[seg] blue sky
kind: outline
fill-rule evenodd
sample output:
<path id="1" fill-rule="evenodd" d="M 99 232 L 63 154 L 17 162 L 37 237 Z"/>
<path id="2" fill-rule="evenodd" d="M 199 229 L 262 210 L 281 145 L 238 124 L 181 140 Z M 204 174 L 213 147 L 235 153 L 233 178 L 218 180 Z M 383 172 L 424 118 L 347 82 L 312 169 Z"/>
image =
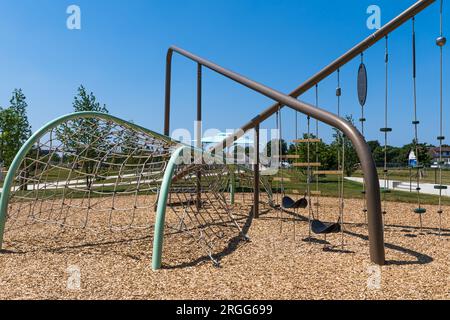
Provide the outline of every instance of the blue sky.
<path id="1" fill-rule="evenodd" d="M 415 2 L 411 0 L 344 0 L 340 1 L 320 0 L 191 0 L 187 1 L 117 0 L 1 0 L 0 5 L 0 106 L 6 106 L 13 88 L 22 88 L 28 99 L 30 120 L 34 131 L 52 118 L 72 112 L 72 101 L 78 86 L 82 84 L 95 93 L 99 101 L 106 104 L 112 114 L 161 132 L 163 123 L 165 53 L 172 43 L 283 92 L 288 93 L 312 75 L 372 32 L 366 26 L 366 8 L 374 3 L 381 7 L 383 24 Z M 418 69 L 418 98 L 421 140 L 436 144 L 438 116 L 439 51 L 434 42 L 439 31 L 437 2 L 417 17 Z M 223 130 L 238 128 L 273 102 L 218 76 L 210 71 L 205 71 L 204 84 L 204 127 Z M 391 125 L 394 129 L 390 144 L 401 145 L 412 141 L 411 23 L 407 23 L 390 36 L 391 59 L 390 88 Z M 188 128 L 192 130 L 195 117 L 196 95 L 195 87 L 196 65 L 182 58 L 174 57 L 173 106 L 172 128 Z M 378 129 L 383 127 L 384 75 L 384 43 L 379 43 L 367 51 L 365 58 L 369 76 L 369 93 L 366 107 L 368 140 L 383 138 Z M 342 68 L 342 112 L 359 118 L 360 110 L 356 93 L 356 76 L 359 58 Z M 321 107 L 336 112 L 336 76 L 332 75 L 320 85 Z M 73 3 L 81 7 L 82 14 L 82 29 L 74 31 L 66 29 L 66 8 Z M 294 112 L 284 108 L 284 138 L 294 138 Z M 450 85 L 449 73 L 446 68 L 445 77 L 446 118 L 449 116 L 450 98 L 447 93 Z M 331 140 L 331 129 L 322 124 L 323 139 Z M 313 103 L 314 95 L 312 90 L 301 99 Z M 269 119 L 263 127 L 274 127 L 275 119 Z M 305 118 L 300 116 L 300 125 L 304 132 Z M 445 25 L 445 34 L 449 35 L 450 20 Z M 448 45 L 445 51 L 446 62 L 450 60 Z M 450 125 L 446 125 L 446 136 L 450 137 Z M 450 17 L 450 6 L 447 6 L 445 15 Z"/>

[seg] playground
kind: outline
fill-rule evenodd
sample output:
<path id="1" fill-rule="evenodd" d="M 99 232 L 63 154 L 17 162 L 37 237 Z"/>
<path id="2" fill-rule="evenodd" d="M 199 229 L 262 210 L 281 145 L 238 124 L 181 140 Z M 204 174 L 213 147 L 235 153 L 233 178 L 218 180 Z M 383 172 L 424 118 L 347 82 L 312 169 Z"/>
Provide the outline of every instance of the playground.
<path id="1" fill-rule="evenodd" d="M 111 114 L 90 95 L 94 109 L 84 108 L 51 120 L 27 137 L 7 163 L 0 187 L 0 299 L 135 299 L 302 300 L 344 299 L 393 300 L 399 299 L 444 300 L 450 299 L 450 177 L 447 150 L 448 123 L 445 72 L 444 1 L 419 0 L 358 44 L 313 75 L 288 95 L 179 47 L 171 46 L 166 54 L 164 104 L 158 112 L 164 113 L 163 133 Z M 196 111 L 190 120 L 196 120 L 196 137 L 202 137 L 202 122 L 207 109 L 203 102 L 206 71 L 271 100 L 274 104 L 258 111 L 252 119 L 236 119 L 245 123 L 233 133 L 184 141 L 172 133 L 178 113 L 171 109 L 176 96 L 175 76 L 173 60 L 175 56 L 196 67 Z M 391 34 L 401 27 L 409 27 L 410 45 L 403 54 L 411 60 L 402 80 L 409 89 L 408 118 L 394 118 L 391 87 L 398 84 L 391 72 L 392 63 Z M 367 112 L 370 73 L 366 56 L 375 44 L 382 45 L 384 53 L 377 60 L 383 67 L 377 93 L 384 102 L 380 110 L 383 120 L 376 131 L 383 141 L 376 146 L 369 140 L 367 126 L 372 121 Z M 425 59 L 417 40 L 426 36 L 416 31 L 422 26 L 417 18 L 424 10 L 435 10 L 436 35 L 425 35 L 433 41 L 439 68 L 434 79 L 421 79 Z M 426 90 L 424 82 L 433 82 L 435 91 L 439 93 L 433 108 L 436 117 L 433 129 L 422 126 L 425 104 L 417 97 Z M 407 122 L 409 144 L 399 149 L 390 145 L 401 121 Z M 344 87 L 343 71 L 352 61 L 356 63 L 353 88 Z M 344 115 L 348 95 L 357 102 L 360 113 L 357 120 Z M 332 105 L 322 105 L 325 79 L 333 82 Z M 433 146 L 422 141 L 425 130 L 436 132 Z M 263 126 L 276 134 L 263 142 Z M 331 128 L 332 141 L 326 134 L 324 127 Z M 312 98 L 308 103 L 302 99 L 307 94 Z M 1 139 L 7 139 L 7 131 L 3 130 Z M 403 162 L 397 167 L 390 159 Z M 74 104 L 82 104 L 77 96 Z"/>

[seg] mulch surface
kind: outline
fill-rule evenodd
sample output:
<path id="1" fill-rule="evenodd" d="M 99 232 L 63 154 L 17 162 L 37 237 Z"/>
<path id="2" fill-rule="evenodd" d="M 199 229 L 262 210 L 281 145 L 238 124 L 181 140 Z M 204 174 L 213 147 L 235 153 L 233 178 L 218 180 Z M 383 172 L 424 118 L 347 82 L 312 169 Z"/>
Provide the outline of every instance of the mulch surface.
<path id="1" fill-rule="evenodd" d="M 210 260 L 192 238 L 175 233 L 167 235 L 164 248 L 163 269 L 155 272 L 151 268 L 153 233 L 152 229 L 130 230 L 102 235 L 84 234 L 78 230 L 69 230 L 55 234 L 56 226 L 45 227 L 31 226 L 13 231 L 6 235 L 4 250 L 0 255 L 0 299 L 446 299 L 450 299 L 450 207 L 445 208 L 441 223 L 442 229 L 439 235 L 439 219 L 436 206 L 426 206 L 428 212 L 423 217 L 423 229 L 420 231 L 418 215 L 412 213 L 410 204 L 388 203 L 385 220 L 386 266 L 378 268 L 370 264 L 367 233 L 361 200 L 347 200 L 345 208 L 344 247 L 342 247 L 342 234 L 334 234 L 327 237 L 313 235 L 314 239 L 308 239 L 309 229 L 307 221 L 308 210 L 301 210 L 297 214 L 272 210 L 264 211 L 260 219 L 252 220 L 248 234 L 250 241 L 223 245 L 215 252 L 221 254 L 221 268 L 214 267 Z M 323 198 L 320 207 L 320 220 L 332 222 L 338 221 L 337 199 Z M 73 287 L 74 270 L 80 270 L 80 287 Z"/>

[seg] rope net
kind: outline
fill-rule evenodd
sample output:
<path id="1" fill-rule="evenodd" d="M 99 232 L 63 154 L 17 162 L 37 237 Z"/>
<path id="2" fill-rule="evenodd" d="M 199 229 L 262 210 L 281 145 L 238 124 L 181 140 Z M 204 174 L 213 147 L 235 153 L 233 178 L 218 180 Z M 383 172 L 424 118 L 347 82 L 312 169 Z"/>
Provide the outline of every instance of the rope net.
<path id="1" fill-rule="evenodd" d="M 159 192 L 167 166 L 172 154 L 179 146 L 175 141 L 130 124 L 119 124 L 113 121 L 93 117 L 68 120 L 43 134 L 24 158 L 15 174 L 9 197 L 4 237 L 4 248 L 25 251 L 79 248 L 85 245 L 112 244 L 138 240 L 144 242 L 146 250 L 150 251 Z M 167 204 L 165 239 L 170 241 L 166 251 L 178 261 L 184 259 L 198 259 L 199 255 L 218 261 L 216 256 L 226 248 L 231 240 L 246 234 L 245 225 L 252 213 L 253 199 L 253 171 L 232 164 L 177 164 Z M 267 182 L 262 178 L 261 188 L 269 191 L 261 194 L 261 202 L 268 204 L 271 198 Z M 172 237 L 177 244 L 171 247 Z M 195 253 L 195 257 L 187 252 Z"/>
<path id="2" fill-rule="evenodd" d="M 175 143 L 146 131 L 96 118 L 70 119 L 45 133 L 34 145 L 20 164 L 20 169 L 16 172 L 9 199 L 5 232 L 5 240 L 7 244 L 24 245 L 32 239 L 34 243 L 27 243 L 33 246 L 42 241 L 46 247 L 50 238 L 56 245 L 58 239 L 79 241 L 89 234 L 104 234 L 103 240 L 115 238 L 110 234 L 140 229 L 148 233 L 154 219 L 152 215 L 160 182 Z M 21 230 L 26 227 L 27 233 Z"/>
<path id="3" fill-rule="evenodd" d="M 254 190 L 254 178 L 253 171 L 243 166 L 223 164 L 221 160 L 216 158 L 211 165 L 203 159 L 201 164 L 192 164 L 188 161 L 176 166 L 174 177 L 171 187 L 167 206 L 168 212 L 166 219 L 166 230 L 182 234 L 187 242 L 196 243 L 196 246 L 189 246 L 191 251 L 195 248 L 211 259 L 215 265 L 219 265 L 220 258 L 234 247 L 248 240 L 247 234 L 253 218 Z M 261 177 L 260 211 L 270 210 L 273 206 L 270 184 L 265 177 Z M 171 250 L 165 250 L 165 254 L 173 254 L 172 250 L 173 246 L 169 243 L 167 247 Z"/>

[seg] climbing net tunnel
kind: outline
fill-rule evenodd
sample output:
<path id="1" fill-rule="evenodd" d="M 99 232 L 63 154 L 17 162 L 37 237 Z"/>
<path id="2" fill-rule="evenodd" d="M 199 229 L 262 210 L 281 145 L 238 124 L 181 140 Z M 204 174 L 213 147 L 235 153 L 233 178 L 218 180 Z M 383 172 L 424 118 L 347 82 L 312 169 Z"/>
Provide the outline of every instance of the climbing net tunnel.
<path id="1" fill-rule="evenodd" d="M 153 268 L 158 270 L 161 266 L 163 229 L 172 233 L 180 233 L 186 236 L 191 242 L 195 242 L 196 246 L 218 266 L 221 257 L 230 247 L 248 239 L 247 233 L 253 217 L 254 199 L 254 172 L 244 166 L 233 164 L 221 157 L 216 157 L 188 147 L 181 147 L 172 156 L 167 168 L 161 187 L 159 202 L 168 206 L 158 205 L 156 227 L 154 242 Z M 270 210 L 273 205 L 270 186 L 264 176 L 260 178 L 261 193 L 260 200 L 262 207 Z M 172 255 L 174 246 L 169 245 Z"/>
<path id="2" fill-rule="evenodd" d="M 65 241 L 69 240 L 67 236 L 67 229 L 81 229 L 87 234 L 110 233 L 149 228 L 151 224 L 149 210 L 153 210 L 159 185 L 172 149 L 177 145 L 174 141 L 106 115 L 75 115 L 54 121 L 39 131 L 29 140 L 11 166 L 4 187 L 2 198 L 2 212 L 6 213 L 6 223 L 4 223 L 5 240 L 19 246 L 33 234 L 34 242 L 28 244 L 33 246 L 50 236 L 56 242 L 58 236 L 62 236 Z M 27 228 L 28 232 L 22 232 L 22 228 Z M 77 238 L 82 234 L 77 230 Z"/>
<path id="3" fill-rule="evenodd" d="M 253 174 L 249 169 L 213 161 L 213 165 L 202 161 L 198 164 L 174 164 L 180 161 L 178 150 L 191 150 L 191 148 L 149 130 L 106 114 L 87 112 L 64 116 L 50 123 L 35 133 L 22 148 L 11 165 L 4 183 L 0 203 L 0 239 L 5 250 L 47 250 L 140 240 L 146 241 L 149 251 L 157 217 L 156 212 L 167 211 L 162 222 L 165 227 L 161 237 L 188 238 L 179 255 L 194 251 L 198 255 L 212 258 L 217 263 L 215 256 L 235 237 L 244 236 L 243 228 L 251 212 L 252 202 L 249 195 Z M 167 194 L 165 201 L 158 201 L 159 194 Z M 244 194 L 243 198 L 237 196 L 238 192 Z M 173 164 L 173 172 L 167 169 Z"/>

